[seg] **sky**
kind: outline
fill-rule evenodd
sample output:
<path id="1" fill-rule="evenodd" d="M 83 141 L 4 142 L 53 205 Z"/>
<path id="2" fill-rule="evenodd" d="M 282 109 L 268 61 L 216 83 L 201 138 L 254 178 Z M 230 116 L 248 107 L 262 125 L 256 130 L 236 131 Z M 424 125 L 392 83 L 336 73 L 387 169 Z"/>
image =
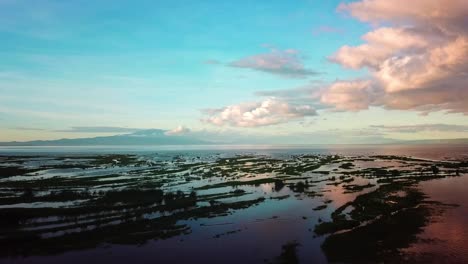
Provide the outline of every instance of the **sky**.
<path id="1" fill-rule="evenodd" d="M 168 130 L 167 136 L 192 135 L 221 140 L 234 137 L 271 139 L 275 143 L 371 143 L 393 139 L 402 140 L 456 138 L 468 138 L 468 0 L 373 0 L 345 1 L 339 0 L 201 1 L 163 0 L 154 1 L 36 0 L 0 0 L 0 141 L 22 141 L 42 139 L 77 138 L 119 134 L 154 128 Z"/>

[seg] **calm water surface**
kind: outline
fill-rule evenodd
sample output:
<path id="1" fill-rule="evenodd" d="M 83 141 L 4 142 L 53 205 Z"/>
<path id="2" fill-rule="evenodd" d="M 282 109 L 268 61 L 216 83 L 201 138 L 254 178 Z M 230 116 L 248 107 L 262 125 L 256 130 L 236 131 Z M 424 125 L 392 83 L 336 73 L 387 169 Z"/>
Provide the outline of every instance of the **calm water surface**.
<path id="1" fill-rule="evenodd" d="M 290 154 L 328 154 L 351 155 L 393 155 L 442 160 L 445 159 L 464 159 L 468 158 L 468 144 L 436 144 L 414 145 L 382 145 L 377 145 L 273 145 L 184 145 L 162 146 L 67 146 L 10 147 L 0 146 L 0 154 L 4 155 L 41 154 L 74 154 L 97 153 L 154 153 L 156 152 L 177 154 L 198 153 L 240 153 L 251 152 L 261 154 L 279 155 Z"/>
<path id="2" fill-rule="evenodd" d="M 184 221 L 192 230 L 191 234 L 173 237 L 165 240 L 149 241 L 141 246 L 111 245 L 102 245 L 98 248 L 69 252 L 52 256 L 20 257 L 0 260 L 6 263 L 125 263 L 129 262 L 146 263 L 262 263 L 281 253 L 281 246 L 287 241 L 299 241 L 298 256 L 301 263 L 326 263 L 326 258 L 319 247 L 325 238 L 314 236 L 313 229 L 318 219 L 327 220 L 336 208 L 353 199 L 358 194 L 343 194 L 343 188 L 330 186 L 321 198 L 303 200 L 292 198 L 267 202 L 242 210 L 238 210 L 228 216 Z M 121 147 L 0 147 L 0 155 L 14 156 L 19 155 L 82 155 L 92 153 L 131 153 L 171 157 L 178 156 L 229 155 L 251 153 L 276 157 L 281 157 L 299 154 L 335 154 L 347 156 L 394 155 L 433 160 L 468 160 L 468 145 L 428 145 L 414 146 L 378 145 L 341 145 L 337 146 L 157 146 L 143 147 L 139 146 Z M 419 236 L 421 242 L 415 243 L 404 251 L 410 254 L 434 254 L 436 258 L 428 259 L 429 262 L 440 261 L 458 263 L 468 263 L 468 175 L 421 182 L 420 188 L 433 200 L 460 205 L 449 209 L 429 224 Z M 255 193 L 262 193 L 266 196 L 271 195 L 273 185 L 263 184 L 258 187 L 247 187 L 243 189 Z M 322 204 L 324 200 L 332 200 L 329 207 L 321 211 L 310 210 Z M 275 196 L 294 194 L 287 190 L 283 190 Z M 227 231 L 237 231 L 228 235 L 223 235 Z"/>

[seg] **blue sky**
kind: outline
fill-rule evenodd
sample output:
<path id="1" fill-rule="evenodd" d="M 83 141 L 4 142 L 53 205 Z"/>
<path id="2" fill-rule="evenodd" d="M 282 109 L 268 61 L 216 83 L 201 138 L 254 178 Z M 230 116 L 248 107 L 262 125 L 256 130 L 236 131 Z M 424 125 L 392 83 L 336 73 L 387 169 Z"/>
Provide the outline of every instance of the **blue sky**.
<path id="1" fill-rule="evenodd" d="M 350 69 L 329 59 L 343 46 L 357 46 L 365 42 L 361 37 L 377 27 L 336 8 L 344 1 L 140 1 L 53 1 L 0 0 L 0 141 L 84 137 L 112 134 L 109 130 L 84 132 L 69 129 L 75 127 L 116 127 L 116 134 L 121 127 L 174 129 L 179 126 L 186 126 L 185 132 L 234 133 L 272 136 L 316 133 L 318 142 L 328 130 L 338 135 L 358 133 L 372 141 L 375 137 L 396 138 L 446 138 L 467 136 L 467 116 L 463 109 L 447 115 L 444 108 L 427 111 L 421 110 L 424 106 L 413 109 L 403 109 L 373 102 L 363 108 L 342 109 L 331 105 L 337 99 L 325 100 L 323 95 L 337 82 L 369 79 L 371 74 L 367 68 Z M 238 122 L 230 111 L 228 117 L 218 118 L 229 105 L 256 115 L 255 109 L 265 111 L 259 120 Z M 399 131 L 409 125 L 427 125 L 410 133 Z M 266 100 L 271 100 L 266 110 L 258 106 Z"/>

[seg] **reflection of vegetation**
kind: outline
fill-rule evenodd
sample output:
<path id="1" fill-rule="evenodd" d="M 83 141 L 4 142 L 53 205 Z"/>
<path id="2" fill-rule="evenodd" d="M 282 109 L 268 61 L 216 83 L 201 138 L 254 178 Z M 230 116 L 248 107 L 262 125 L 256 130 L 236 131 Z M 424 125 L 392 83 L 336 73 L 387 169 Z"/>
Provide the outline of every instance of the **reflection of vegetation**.
<path id="1" fill-rule="evenodd" d="M 275 191 L 281 191 L 281 189 L 285 186 L 284 182 L 280 179 L 276 179 L 274 182 L 274 187 Z"/>
<path id="2" fill-rule="evenodd" d="M 300 245 L 298 242 L 294 241 L 290 242 L 287 242 L 289 243 L 283 245 L 281 253 L 276 259 L 273 263 L 284 264 L 294 264 L 299 263 L 299 260 L 297 254 L 297 249 Z"/>
<path id="3" fill-rule="evenodd" d="M 358 196 L 355 200 L 348 203 L 340 207 L 334 212 L 332 214 L 332 222 L 324 222 L 316 226 L 315 232 L 320 235 L 323 234 L 336 232 L 342 230 L 353 228 L 367 221 L 373 220 L 377 217 L 387 217 L 400 210 L 413 207 L 419 204 L 423 199 L 423 195 L 415 189 L 398 184 L 390 184 L 388 185 L 383 185 L 375 191 Z M 399 196 L 393 194 L 396 192 L 402 190 L 402 189 L 406 191 L 406 196 Z M 349 207 L 354 209 L 348 214 L 342 213 Z"/>
<path id="4" fill-rule="evenodd" d="M 37 195 L 35 191 L 31 187 L 26 187 L 20 196 L 9 197 L 5 197 L 0 199 L 0 205 L 16 204 L 21 203 L 26 203 L 49 202 L 62 202 L 78 200 L 85 199 L 89 199 L 93 197 L 89 192 L 85 191 L 63 190 L 57 190 L 52 191 L 47 194 L 43 195 Z"/>
<path id="5" fill-rule="evenodd" d="M 291 190 L 293 190 L 295 192 L 303 193 L 304 191 L 310 187 L 308 182 L 306 181 L 304 182 L 300 181 L 298 182 L 290 185 Z"/>
<path id="6" fill-rule="evenodd" d="M 348 162 L 341 164 L 339 167 L 339 168 L 344 169 L 350 169 L 354 167 L 354 164 L 350 162 Z"/>
<path id="7" fill-rule="evenodd" d="M 91 163 L 94 165 L 108 165 L 106 166 L 113 165 L 123 166 L 134 165 L 141 165 L 142 163 L 143 162 L 138 162 L 138 157 L 134 155 L 114 154 L 110 155 L 103 155 L 95 157 L 94 161 Z"/>
<path id="8" fill-rule="evenodd" d="M 107 192 L 100 198 L 96 202 L 108 204 L 122 203 L 127 204 L 144 204 L 161 203 L 164 199 L 167 203 L 170 201 L 175 199 L 176 197 L 175 195 L 171 193 L 163 194 L 163 191 L 157 189 L 153 190 L 135 189 L 126 189 L 122 190 L 112 190 Z M 177 198 L 181 199 L 185 198 L 183 193 L 177 196 Z"/>
<path id="9" fill-rule="evenodd" d="M 280 263 L 286 263 L 290 264 L 299 263 L 296 251 L 298 246 L 300 245 L 299 243 L 295 242 L 291 242 L 282 246 L 282 252 L 279 258 Z"/>
<path id="10" fill-rule="evenodd" d="M 322 199 L 323 204 L 313 208 L 314 214 L 328 214 L 327 206 L 332 210 L 331 200 L 319 198 L 334 190 L 347 193 L 354 193 L 357 198 L 336 209 L 331 216 L 331 221 L 324 222 L 320 219 L 315 231 L 318 235 L 331 234 L 322 247 L 330 261 L 384 260 L 382 253 L 407 245 L 427 219 L 430 207 L 415 186 L 419 181 L 458 175 L 468 172 L 466 163 L 460 162 L 432 163 L 428 161 L 394 156 L 376 156 L 372 159 L 313 155 L 296 155 L 283 159 L 252 155 L 238 155 L 230 157 L 213 156 L 209 159 L 179 155 L 159 159 L 155 156 L 119 155 L 106 155 L 67 157 L 0 157 L 10 167 L 0 167 L 0 257 L 9 256 L 54 254 L 76 249 L 91 248 L 103 243 L 140 244 L 152 239 L 161 239 L 191 233 L 191 226 L 185 221 L 195 221 L 200 218 L 223 217 L 237 210 L 245 209 L 263 202 L 285 204 L 303 199 L 309 202 L 314 199 Z M 355 161 L 370 161 L 374 160 L 405 163 L 408 167 L 357 168 Z M 284 245 L 282 254 L 276 260 L 282 263 L 297 263 L 296 249 L 299 244 L 295 242 Z M 230 229 L 214 233 L 215 238 L 240 232 Z M 353 252 L 375 252 L 360 257 Z M 401 220 L 409 217 L 413 218 L 405 224 Z M 310 203 L 304 201 L 304 205 L 310 210 Z M 354 240 L 359 242 L 350 246 L 348 242 Z M 307 215 L 303 219 L 314 219 Z M 376 233 L 380 229 L 389 230 Z"/>
<path id="11" fill-rule="evenodd" d="M 399 255 L 397 251 L 415 241 L 415 237 L 426 223 L 430 214 L 429 207 L 424 201 L 424 194 L 412 186 L 420 181 L 435 178 L 430 176 L 408 177 L 401 178 L 399 173 L 376 173 L 384 178 L 379 181 L 385 183 L 372 192 L 359 195 L 356 199 L 336 209 L 331 216 L 333 221 L 319 223 L 315 229 L 315 233 L 319 235 L 331 233 L 332 235 L 327 237 L 322 247 L 330 262 L 377 262 L 390 260 L 395 261 L 394 257 Z M 375 185 L 369 184 L 365 185 L 348 185 L 343 187 L 349 191 L 358 191 Z M 349 212 L 344 213 L 349 208 L 353 209 Z M 385 171 L 377 169 L 373 172 Z"/>
<path id="12" fill-rule="evenodd" d="M 409 208 L 405 210 L 398 211 L 390 217 L 388 216 L 383 217 L 363 227 L 360 227 L 348 232 L 332 235 L 326 239 L 322 247 L 330 262 L 344 262 L 363 263 L 386 262 L 398 263 L 403 260 L 398 260 L 398 249 L 409 246 L 410 243 L 415 242 L 415 234 L 419 233 L 421 229 L 426 223 L 429 214 L 427 208 L 422 207 L 418 208 Z"/>
<path id="13" fill-rule="evenodd" d="M 28 173 L 30 173 L 40 170 L 38 169 L 30 169 L 19 167 L 13 166 L 15 167 L 0 167 L 0 178 L 4 178 L 12 176 L 21 175 Z"/>
<path id="14" fill-rule="evenodd" d="M 316 211 L 322 210 L 327 208 L 327 206 L 325 203 L 324 205 L 320 205 L 314 208 L 313 210 Z"/>
<path id="15" fill-rule="evenodd" d="M 402 156 L 388 155 L 377 155 L 369 157 L 371 158 L 375 158 L 385 160 L 393 160 L 404 161 L 417 162 L 421 161 L 425 162 L 426 160 L 414 158 Z"/>
<path id="16" fill-rule="evenodd" d="M 349 193 L 358 192 L 364 190 L 364 189 L 374 187 L 375 185 L 369 183 L 365 185 L 357 185 L 351 184 L 347 185 L 343 185 L 343 187 L 346 191 L 343 193 Z"/>
<path id="17" fill-rule="evenodd" d="M 290 197 L 290 195 L 284 195 L 282 196 L 270 197 L 270 199 L 281 200 L 286 199 Z"/>
<path id="18" fill-rule="evenodd" d="M 252 185 L 257 186 L 261 184 L 269 183 L 273 183 L 279 179 L 271 178 L 263 178 L 265 179 L 261 179 L 246 181 L 234 181 L 224 182 L 216 184 L 203 186 L 196 189 L 201 190 L 216 188 L 226 187 L 231 186 L 231 187 L 238 186 Z"/>
<path id="19" fill-rule="evenodd" d="M 189 226 L 177 224 L 178 220 L 212 217 L 225 214 L 230 210 L 236 210 L 249 207 L 263 201 L 263 198 L 230 203 L 218 203 L 208 207 L 199 207 L 191 209 L 178 210 L 186 207 L 186 202 L 176 198 L 159 209 L 172 210 L 172 214 L 163 215 L 152 219 L 145 218 L 145 213 L 152 213 L 157 208 L 136 208 L 126 207 L 117 214 L 114 210 L 119 207 L 114 206 L 112 211 L 102 212 L 92 212 L 97 218 L 90 218 L 90 215 L 73 214 L 72 208 L 67 218 L 61 221 L 66 225 L 47 226 L 40 229 L 20 230 L 5 229 L 5 224 L 1 231 L 5 235 L 0 241 L 1 248 L 0 255 L 38 255 L 58 253 L 72 248 L 76 249 L 93 247 L 104 242 L 124 244 L 140 244 L 150 239 L 162 239 L 189 232 Z M 32 215 L 39 210 L 29 209 L 22 209 L 18 210 L 7 210 L 8 214 L 2 214 L 2 225 L 16 216 L 18 223 L 25 224 L 23 216 Z M 42 235 L 46 234 L 57 234 L 61 235 L 48 238 Z M 77 232 L 71 232 L 67 230 L 77 230 Z"/>
<path id="20" fill-rule="evenodd" d="M 219 238 L 223 236 L 234 234 L 235 234 L 242 231 L 241 229 L 236 229 L 238 230 L 233 230 L 229 231 L 219 234 L 214 235 L 213 237 L 215 238 Z"/>

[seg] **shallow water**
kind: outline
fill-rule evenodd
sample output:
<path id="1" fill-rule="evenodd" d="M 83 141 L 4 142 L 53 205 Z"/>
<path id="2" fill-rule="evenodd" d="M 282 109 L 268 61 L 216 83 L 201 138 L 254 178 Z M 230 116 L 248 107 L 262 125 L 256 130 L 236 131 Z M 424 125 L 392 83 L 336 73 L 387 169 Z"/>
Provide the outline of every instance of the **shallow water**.
<path id="1" fill-rule="evenodd" d="M 259 154 L 279 156 L 283 155 L 302 154 L 324 154 L 331 155 L 335 154 L 344 155 L 387 155 L 408 156 L 438 160 L 468 158 L 467 150 L 468 145 L 464 144 L 436 144 L 414 145 L 367 145 L 363 144 L 361 145 L 184 145 L 162 146 L 54 146 L 20 147 L 16 146 L 12 147 L 0 146 L 0 154 L 9 155 L 25 155 L 46 154 L 50 155 L 63 154 L 109 153 L 151 153 L 160 152 L 169 156 L 180 154 L 181 155 L 211 154 L 222 153 L 242 153 L 251 152 Z"/>
<path id="2" fill-rule="evenodd" d="M 449 209 L 427 226 L 419 237 L 424 240 L 428 240 L 427 244 L 423 241 L 413 245 L 406 251 L 411 253 L 427 255 L 431 262 L 448 263 L 468 263 L 468 194 L 467 190 L 468 182 L 468 176 L 459 177 L 440 179 L 421 183 L 422 190 L 432 199 L 446 203 L 459 205 L 458 207 Z"/>
<path id="3" fill-rule="evenodd" d="M 194 187 L 199 199 L 193 207 L 164 211 L 151 210 L 139 205 L 145 212 L 142 217 L 149 221 L 199 208 L 211 208 L 211 202 L 228 204 L 264 198 L 266 199 L 245 208 L 231 209 L 224 213 L 178 220 L 175 224 L 185 226 L 187 232 L 162 239 L 157 237 L 136 243 L 110 243 L 106 237 L 100 238 L 99 243 L 81 248 L 60 249 L 58 253 L 33 253 L 13 254 L 2 252 L 0 262 L 23 263 L 61 263 L 106 262 L 125 263 L 131 261 L 141 263 L 266 263 L 276 263 L 284 245 L 294 241 L 299 243 L 296 253 L 300 263 L 327 263 L 327 257 L 320 247 L 329 235 L 316 236 L 314 229 L 319 223 L 331 221 L 333 212 L 362 195 L 376 191 L 381 185 L 380 180 L 389 178 L 374 175 L 376 170 L 400 171 L 402 177 L 432 176 L 431 168 L 435 163 L 442 169 L 437 175 L 440 179 L 427 179 L 416 184 L 431 200 L 460 205 L 433 216 L 430 223 L 417 235 L 418 239 L 407 248 L 400 248 L 401 252 L 416 262 L 438 259 L 453 262 L 468 263 L 468 197 L 464 188 L 468 183 L 468 176 L 462 167 L 460 176 L 454 178 L 455 170 L 444 165 L 468 160 L 468 146 L 441 145 L 405 146 L 380 145 L 376 146 L 360 145 L 356 146 L 295 146 L 206 146 L 138 147 L 16 147 L 0 148 L 0 166 L 19 166 L 40 171 L 0 178 L 0 193 L 6 197 L 20 195 L 22 183 L 32 185 L 35 193 L 30 203 L 1 198 L 0 210 L 8 208 L 88 207 L 86 201 L 99 201 L 107 191 L 156 185 L 165 192 L 183 191 L 187 195 Z M 101 228 L 94 224 L 84 228 L 76 227 L 78 223 L 106 220 L 110 226 L 122 224 L 121 220 L 113 220 L 114 214 L 121 218 L 136 208 L 128 207 L 122 211 L 94 212 L 78 216 L 72 220 L 53 215 L 32 218 L 21 224 L 24 231 L 39 230 L 45 239 L 51 232 L 50 228 L 59 227 L 55 234 L 65 236 Z M 72 201 L 35 201 L 42 195 L 64 190 L 89 191 L 90 198 L 77 197 Z M 135 154 L 137 158 L 125 165 L 124 156 L 91 166 L 94 160 L 101 162 L 102 156 L 95 156 L 110 153 Z M 278 190 L 273 182 L 248 183 L 284 176 L 286 185 Z M 293 188 L 300 181 L 311 182 L 304 192 Z M 321 164 L 314 169 L 297 169 L 308 164 Z M 343 212 L 348 218 L 354 208 L 351 204 Z M 206 195 L 222 195 L 210 200 L 202 200 Z M 404 198 L 405 191 L 396 191 L 393 195 Z M 341 155 L 334 161 L 323 161 L 334 155 Z M 65 187 L 68 180 L 74 180 L 78 184 Z M 215 185 L 239 181 L 238 185 Z M 135 230 L 139 235 L 152 229 Z M 346 168 L 341 165 L 351 162 L 353 166 Z M 232 195 L 235 190 L 244 190 L 238 195 Z M 64 164 L 73 168 L 55 168 Z M 112 236 L 126 235 L 130 230 Z M 25 155 L 39 155 L 39 157 L 25 157 Z M 376 155 L 395 155 L 391 156 L 373 157 Z M 42 181 L 40 188 L 35 184 Z M 72 166 L 86 166 L 79 169 Z"/>

